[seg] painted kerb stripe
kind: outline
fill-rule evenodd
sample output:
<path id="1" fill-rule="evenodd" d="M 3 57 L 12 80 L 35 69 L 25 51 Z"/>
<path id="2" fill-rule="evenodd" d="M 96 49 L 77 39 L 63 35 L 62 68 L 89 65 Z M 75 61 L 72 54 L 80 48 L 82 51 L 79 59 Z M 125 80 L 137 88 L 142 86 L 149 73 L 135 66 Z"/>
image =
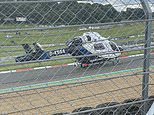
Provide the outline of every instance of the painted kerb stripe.
<path id="1" fill-rule="evenodd" d="M 52 86 L 62 85 L 72 83 L 77 83 L 79 81 L 85 80 L 89 78 L 97 78 L 103 76 L 109 76 L 114 74 L 118 74 L 122 73 L 135 71 L 138 70 L 142 70 L 142 68 L 134 68 L 136 69 L 132 69 L 117 71 L 109 73 L 100 74 L 88 76 L 81 77 L 79 78 L 75 78 L 64 80 L 49 82 L 36 84 L 23 86 L 19 87 L 9 88 L 0 90 L 0 94 L 5 93 L 7 93 L 17 91 L 21 91 L 33 89 L 39 88 L 43 88 L 47 87 Z M 154 68 L 154 66 L 150 66 L 150 68 Z"/>
<path id="2" fill-rule="evenodd" d="M 60 65 L 48 66 L 39 67 L 31 68 L 24 68 L 15 70 L 5 71 L 1 71 L 0 74 L 9 73 L 20 72 L 24 72 L 34 70 L 45 69 L 50 68 L 63 67 L 70 66 L 74 66 L 78 64 L 72 63 L 69 64 L 64 64 Z M 118 58 L 123 59 L 135 57 L 142 56 L 145 54 L 137 54 L 137 55 L 123 56 Z M 154 52 L 153 52 L 150 54 L 154 54 Z"/>

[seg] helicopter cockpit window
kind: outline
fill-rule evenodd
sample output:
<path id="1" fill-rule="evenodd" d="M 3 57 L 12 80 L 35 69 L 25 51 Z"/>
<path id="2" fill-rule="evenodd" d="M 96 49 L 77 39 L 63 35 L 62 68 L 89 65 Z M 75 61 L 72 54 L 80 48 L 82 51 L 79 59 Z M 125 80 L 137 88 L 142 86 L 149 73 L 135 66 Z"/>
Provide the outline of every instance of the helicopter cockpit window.
<path id="1" fill-rule="evenodd" d="M 91 37 L 87 35 L 86 38 L 87 36 L 87 41 L 91 41 Z"/>
<path id="2" fill-rule="evenodd" d="M 118 51 L 118 49 L 116 45 L 114 44 L 116 43 L 110 42 L 108 43 L 112 46 L 111 47 L 114 51 Z"/>
<path id="3" fill-rule="evenodd" d="M 94 44 L 94 49 L 97 50 L 101 50 L 105 49 L 104 45 L 101 43 L 96 43 L 98 44 Z"/>

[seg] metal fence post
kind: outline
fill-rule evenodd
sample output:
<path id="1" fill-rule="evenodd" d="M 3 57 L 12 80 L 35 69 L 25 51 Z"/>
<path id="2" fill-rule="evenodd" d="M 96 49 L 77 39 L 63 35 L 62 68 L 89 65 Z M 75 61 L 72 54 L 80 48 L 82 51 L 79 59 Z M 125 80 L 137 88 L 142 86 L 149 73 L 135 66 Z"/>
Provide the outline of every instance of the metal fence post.
<path id="1" fill-rule="evenodd" d="M 149 74 L 150 58 L 150 50 L 151 40 L 152 42 L 151 38 L 152 24 L 151 18 L 152 20 L 152 9 L 151 11 L 150 7 L 148 3 L 148 0 L 140 0 L 144 10 L 146 14 L 146 18 L 147 22 L 146 20 L 145 31 L 145 42 L 144 49 L 145 47 L 144 52 L 144 58 L 143 69 L 144 75 L 143 73 L 142 88 L 142 99 L 144 99 L 144 100 L 148 98 L 148 90 Z M 142 114 L 145 115 L 147 112 L 148 111 L 147 102 L 144 102 L 143 108 L 142 110 Z"/>

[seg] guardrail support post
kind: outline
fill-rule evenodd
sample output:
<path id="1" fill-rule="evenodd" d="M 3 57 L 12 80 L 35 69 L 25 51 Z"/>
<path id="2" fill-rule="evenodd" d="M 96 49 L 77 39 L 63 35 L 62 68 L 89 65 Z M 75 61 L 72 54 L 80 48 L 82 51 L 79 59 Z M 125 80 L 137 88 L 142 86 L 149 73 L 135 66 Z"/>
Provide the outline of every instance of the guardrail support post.
<path id="1" fill-rule="evenodd" d="M 149 74 L 150 58 L 150 49 L 152 38 L 151 40 L 152 24 L 152 9 L 151 11 L 150 7 L 148 3 L 148 0 L 140 0 L 141 3 L 143 8 L 146 15 L 146 19 L 145 32 L 145 42 L 144 49 L 145 47 L 144 52 L 144 58 L 143 69 L 144 75 L 143 73 L 142 86 L 142 99 L 148 99 L 148 88 L 149 78 Z M 142 110 L 142 115 L 146 115 L 147 111 L 148 113 L 148 108 L 146 100 L 143 104 L 144 104 Z"/>

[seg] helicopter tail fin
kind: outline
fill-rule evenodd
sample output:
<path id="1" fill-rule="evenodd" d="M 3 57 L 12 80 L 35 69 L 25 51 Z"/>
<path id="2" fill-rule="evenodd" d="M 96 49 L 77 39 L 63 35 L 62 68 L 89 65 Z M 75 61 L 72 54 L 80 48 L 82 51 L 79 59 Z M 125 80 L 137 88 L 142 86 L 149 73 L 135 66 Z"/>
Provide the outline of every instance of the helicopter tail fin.
<path id="1" fill-rule="evenodd" d="M 29 53 L 33 52 L 33 49 L 28 45 L 30 44 L 22 44 L 22 46 L 25 50 L 26 54 Z"/>

